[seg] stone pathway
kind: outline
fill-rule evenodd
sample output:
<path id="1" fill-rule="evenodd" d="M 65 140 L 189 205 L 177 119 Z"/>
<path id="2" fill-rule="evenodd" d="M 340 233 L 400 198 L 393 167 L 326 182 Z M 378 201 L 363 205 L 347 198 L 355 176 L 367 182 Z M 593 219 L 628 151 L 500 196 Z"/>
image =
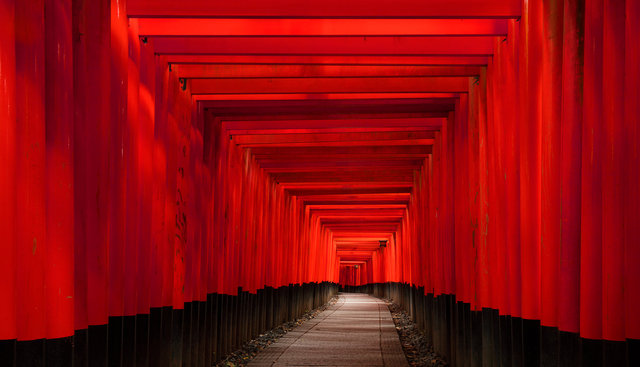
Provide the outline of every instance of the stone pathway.
<path id="1" fill-rule="evenodd" d="M 382 366 L 391 367 L 408 365 L 403 351 L 390 313 L 387 306 L 383 301 L 365 294 L 344 293 L 340 295 L 337 303 L 330 307 L 314 318 L 295 328 L 261 352 L 247 365 L 255 367 L 276 366 Z"/>

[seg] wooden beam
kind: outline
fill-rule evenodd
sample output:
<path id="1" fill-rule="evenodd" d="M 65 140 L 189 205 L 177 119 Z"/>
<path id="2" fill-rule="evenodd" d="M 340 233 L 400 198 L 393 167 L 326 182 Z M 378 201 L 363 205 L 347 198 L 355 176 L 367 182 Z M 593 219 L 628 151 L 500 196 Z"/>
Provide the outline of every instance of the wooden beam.
<path id="1" fill-rule="evenodd" d="M 182 64 L 175 67 L 176 74 L 184 78 L 262 78 L 266 77 L 273 78 L 310 77 L 385 77 L 408 76 L 418 77 L 439 76 L 472 76 L 479 75 L 482 67 L 474 66 L 426 66 L 400 65 L 396 66 L 378 65 L 334 65 L 274 64 L 259 64 L 250 65 L 236 64 L 232 65 L 226 64 Z"/>
<path id="2" fill-rule="evenodd" d="M 317 19 L 291 19 L 281 18 L 277 19 L 259 18 L 250 19 L 244 18 L 199 18 L 141 18 L 137 20 L 139 25 L 139 34 L 145 36 L 356 36 L 360 35 L 367 36 L 400 35 L 410 36 L 417 35 L 507 35 L 507 20 L 503 19 Z"/>
<path id="3" fill-rule="evenodd" d="M 273 64 L 288 65 L 363 65 L 386 66 L 404 65 L 425 66 L 451 66 L 458 65 L 479 66 L 488 65 L 488 57 L 479 55 L 425 55 L 418 56 L 412 55 L 384 55 L 380 56 L 352 55 L 211 55 L 189 54 L 172 54 L 166 56 L 167 63 L 176 64 L 218 64 L 267 65 Z"/>
<path id="4" fill-rule="evenodd" d="M 370 78 L 280 78 L 276 79 L 266 78 L 256 78 L 236 79 L 232 78 L 220 79 L 190 79 L 190 86 L 192 94 L 229 94 L 294 93 L 342 93 L 365 92 L 425 92 L 466 93 L 469 85 L 469 78 L 463 77 L 374 77 Z"/>
<path id="5" fill-rule="evenodd" d="M 409 55 L 413 56 L 424 55 L 482 55 L 487 56 L 493 54 L 494 37 L 488 36 L 404 36 L 400 37 L 382 36 L 367 37 L 357 36 L 351 36 L 329 37 L 325 36 L 311 37 L 249 37 L 245 36 L 233 37 L 153 37 L 154 51 L 159 54 L 199 54 L 222 55 L 367 55 L 371 56 L 392 55 Z"/>
<path id="6" fill-rule="evenodd" d="M 226 1 L 196 0 L 128 0 L 127 5 L 127 12 L 130 17 L 192 17 L 265 18 L 380 18 L 518 18 L 521 13 L 521 0 L 433 0 L 429 1 L 417 0 L 308 0 L 304 1 L 282 0 L 265 1 L 261 0 Z"/>

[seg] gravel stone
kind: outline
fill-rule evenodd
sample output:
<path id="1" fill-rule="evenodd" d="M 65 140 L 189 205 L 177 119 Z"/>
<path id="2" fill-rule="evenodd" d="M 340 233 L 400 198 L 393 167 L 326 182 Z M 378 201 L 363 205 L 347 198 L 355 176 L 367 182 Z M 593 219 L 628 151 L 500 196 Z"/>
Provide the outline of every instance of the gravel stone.
<path id="1" fill-rule="evenodd" d="M 435 352 L 433 346 L 427 342 L 427 338 L 424 332 L 418 328 L 416 324 L 412 321 L 410 316 L 400 306 L 389 299 L 384 299 L 390 311 L 406 357 L 410 366 L 424 366 L 433 367 L 448 366 L 447 362 Z"/>
<path id="2" fill-rule="evenodd" d="M 256 339 L 251 340 L 247 342 L 239 349 L 230 354 L 226 358 L 214 366 L 218 367 L 231 367 L 246 366 L 258 353 L 293 329 L 295 327 L 304 323 L 304 322 L 314 318 L 320 313 L 337 302 L 339 296 L 334 296 L 329 302 L 322 306 L 306 313 L 297 319 L 280 325 L 259 335 Z"/>

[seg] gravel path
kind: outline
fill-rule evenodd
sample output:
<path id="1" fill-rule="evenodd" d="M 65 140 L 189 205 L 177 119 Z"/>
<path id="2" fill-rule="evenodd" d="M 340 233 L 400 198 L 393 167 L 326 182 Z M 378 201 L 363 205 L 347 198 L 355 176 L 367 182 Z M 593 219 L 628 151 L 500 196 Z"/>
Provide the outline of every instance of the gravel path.
<path id="1" fill-rule="evenodd" d="M 388 299 L 383 299 L 389 309 L 406 358 L 410 366 L 427 366 L 432 367 L 449 366 L 442 357 L 435 353 L 432 345 L 428 344 L 426 336 L 416 325 L 402 308 Z M 218 363 L 216 367 L 228 367 L 245 366 L 254 359 L 257 354 L 298 326 L 315 317 L 337 303 L 338 296 L 334 296 L 328 303 L 305 314 L 299 319 L 285 323 L 260 335 L 259 337 L 244 344 L 242 348 L 232 353 L 224 360 Z"/>
<path id="2" fill-rule="evenodd" d="M 408 367 L 391 315 L 386 304 L 382 300 L 363 293 L 340 293 L 337 303 L 318 315 L 315 319 L 307 321 L 287 334 L 260 353 L 248 366 L 255 367 L 313 366 L 340 367 L 354 366 L 371 367 Z"/>

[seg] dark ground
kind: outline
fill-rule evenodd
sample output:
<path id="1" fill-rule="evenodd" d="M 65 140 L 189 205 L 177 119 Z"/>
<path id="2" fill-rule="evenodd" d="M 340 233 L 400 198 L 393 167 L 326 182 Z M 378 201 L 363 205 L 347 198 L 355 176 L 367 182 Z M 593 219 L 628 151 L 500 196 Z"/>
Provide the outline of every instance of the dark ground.
<path id="1" fill-rule="evenodd" d="M 435 366 L 439 367 L 448 365 L 443 358 L 434 352 L 433 346 L 428 343 L 426 336 L 416 325 L 402 308 L 388 299 L 384 299 L 386 302 L 392 315 L 405 355 L 410 366 L 427 366 L 431 367 Z"/>
<path id="2" fill-rule="evenodd" d="M 328 303 L 316 309 L 310 311 L 306 313 L 301 317 L 293 321 L 282 324 L 277 327 L 262 334 L 259 337 L 244 344 L 241 349 L 237 350 L 231 354 L 224 360 L 214 366 L 221 367 L 227 367 L 246 366 L 258 353 L 297 326 L 315 317 L 331 305 L 335 304 L 338 298 L 335 295 Z"/>
<path id="3" fill-rule="evenodd" d="M 416 325 L 405 311 L 398 305 L 387 299 L 385 299 L 390 311 L 398 333 L 405 355 L 410 366 L 424 366 L 435 367 L 448 366 L 444 359 L 435 353 L 432 346 L 428 343 L 425 335 Z M 246 366 L 258 353 L 297 326 L 315 317 L 329 306 L 336 303 L 337 295 L 326 304 L 305 314 L 299 319 L 285 323 L 260 335 L 259 337 L 244 344 L 241 349 L 237 350 L 231 354 L 224 360 L 218 363 L 216 367 L 227 367 Z"/>

